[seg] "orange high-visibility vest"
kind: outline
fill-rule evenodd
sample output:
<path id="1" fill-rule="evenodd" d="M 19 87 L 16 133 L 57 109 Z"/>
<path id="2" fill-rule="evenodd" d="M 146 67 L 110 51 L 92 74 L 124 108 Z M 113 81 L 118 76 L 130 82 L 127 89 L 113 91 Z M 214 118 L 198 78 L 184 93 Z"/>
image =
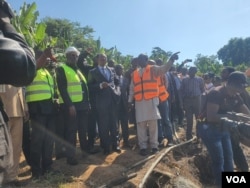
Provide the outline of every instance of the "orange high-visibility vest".
<path id="1" fill-rule="evenodd" d="M 167 92 L 165 84 L 163 79 L 165 78 L 162 78 L 166 75 L 161 75 L 163 76 L 158 77 L 159 89 L 159 96 L 160 102 L 162 102 L 168 99 L 169 95 L 169 93 Z"/>
<path id="2" fill-rule="evenodd" d="M 136 101 L 139 101 L 143 99 L 148 100 L 159 96 L 159 92 L 158 81 L 156 77 L 152 75 L 151 70 L 151 66 L 149 65 L 147 65 L 141 77 L 137 69 L 133 73 L 134 92 L 134 97 Z"/>

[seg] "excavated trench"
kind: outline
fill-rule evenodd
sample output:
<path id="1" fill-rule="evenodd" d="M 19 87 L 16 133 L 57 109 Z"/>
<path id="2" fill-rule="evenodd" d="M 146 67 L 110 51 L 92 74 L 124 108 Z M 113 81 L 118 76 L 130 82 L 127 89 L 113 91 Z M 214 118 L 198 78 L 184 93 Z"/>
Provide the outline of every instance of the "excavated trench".
<path id="1" fill-rule="evenodd" d="M 206 150 L 202 144 L 194 142 L 178 146 L 178 145 L 172 150 L 166 153 L 159 162 L 153 169 L 149 176 L 142 187 L 163 188 L 181 187 L 196 188 L 200 187 L 212 185 L 211 162 Z M 153 160 L 156 161 L 156 159 Z"/>

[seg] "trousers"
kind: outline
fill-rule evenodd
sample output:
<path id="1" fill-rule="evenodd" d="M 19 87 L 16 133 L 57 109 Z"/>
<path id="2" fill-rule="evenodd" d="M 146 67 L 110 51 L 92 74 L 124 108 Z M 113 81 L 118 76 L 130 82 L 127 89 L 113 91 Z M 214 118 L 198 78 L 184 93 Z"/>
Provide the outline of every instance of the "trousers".
<path id="1" fill-rule="evenodd" d="M 138 142 L 140 149 L 146 149 L 147 147 L 148 140 L 149 138 L 150 147 L 153 148 L 158 148 L 159 143 L 158 142 L 158 129 L 157 120 L 147 120 L 149 121 L 139 122 L 137 124 L 137 130 Z"/>
<path id="2" fill-rule="evenodd" d="M 212 125 L 202 124 L 197 126 L 197 130 L 200 137 L 207 148 L 208 151 L 212 161 L 212 169 L 215 182 L 216 185 L 221 185 L 222 180 L 221 179 L 222 176 L 221 173 L 226 171 L 227 172 L 233 172 L 233 154 L 229 130 L 225 129 L 222 129 L 218 126 Z"/>

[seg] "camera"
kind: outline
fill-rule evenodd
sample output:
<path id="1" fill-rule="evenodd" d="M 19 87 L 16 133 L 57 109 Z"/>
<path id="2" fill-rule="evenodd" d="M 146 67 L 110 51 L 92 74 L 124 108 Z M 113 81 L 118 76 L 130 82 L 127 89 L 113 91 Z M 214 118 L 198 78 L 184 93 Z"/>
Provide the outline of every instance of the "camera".
<path id="1" fill-rule="evenodd" d="M 14 17 L 15 16 L 13 11 L 12 10 L 12 9 L 8 3 L 4 0 L 0 0 L 0 11 L 2 11 L 6 14 L 7 14 L 10 19 Z"/>
<path id="2" fill-rule="evenodd" d="M 221 125 L 227 127 L 225 126 L 232 127 L 237 127 L 239 124 L 239 122 L 234 121 L 225 117 L 224 117 L 222 118 L 221 119 Z"/>

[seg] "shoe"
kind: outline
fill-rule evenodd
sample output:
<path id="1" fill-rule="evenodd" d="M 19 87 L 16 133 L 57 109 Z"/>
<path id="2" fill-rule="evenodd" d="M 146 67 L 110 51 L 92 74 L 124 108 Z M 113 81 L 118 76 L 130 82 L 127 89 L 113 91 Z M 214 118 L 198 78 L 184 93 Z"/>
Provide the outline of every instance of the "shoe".
<path id="1" fill-rule="evenodd" d="M 158 153 L 159 152 L 158 148 L 152 148 L 151 153 L 154 154 Z"/>
<path id="2" fill-rule="evenodd" d="M 14 180 L 6 183 L 4 183 L 4 187 L 7 187 L 5 188 L 10 187 L 22 187 L 27 185 L 28 183 L 29 182 L 25 181 Z"/>
<path id="3" fill-rule="evenodd" d="M 78 164 L 78 163 L 77 159 L 73 157 L 74 158 L 68 158 L 67 160 L 67 164 L 72 165 L 73 166 Z"/>
<path id="4" fill-rule="evenodd" d="M 121 153 L 121 150 L 119 146 L 115 147 L 114 148 L 113 146 L 112 151 L 119 153 Z"/>
<path id="5" fill-rule="evenodd" d="M 146 156 L 147 154 L 147 153 L 146 149 L 141 149 L 139 153 L 141 154 L 139 155 Z"/>

